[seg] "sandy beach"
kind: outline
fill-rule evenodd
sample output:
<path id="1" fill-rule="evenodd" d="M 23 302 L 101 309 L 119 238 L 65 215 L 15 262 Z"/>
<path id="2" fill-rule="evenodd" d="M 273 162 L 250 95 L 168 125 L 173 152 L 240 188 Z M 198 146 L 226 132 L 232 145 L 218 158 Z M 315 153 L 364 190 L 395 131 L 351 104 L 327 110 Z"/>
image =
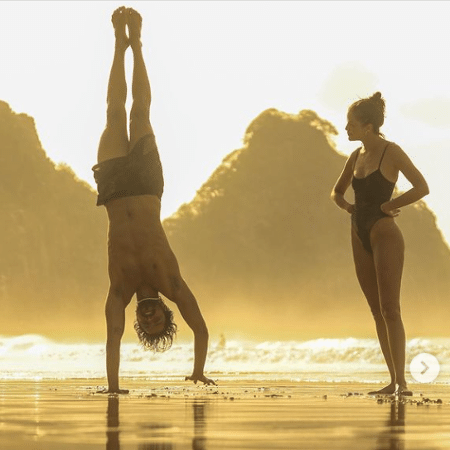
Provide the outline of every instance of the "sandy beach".
<path id="1" fill-rule="evenodd" d="M 0 441 L 2 450 L 24 449 L 39 450 L 105 449 L 112 450 L 256 449 L 301 449 L 434 450 L 450 448 L 450 387 L 442 384 L 410 384 L 415 396 L 406 399 L 379 398 L 368 396 L 367 392 L 374 387 L 368 384 L 276 381 L 222 380 L 215 386 L 194 385 L 179 379 L 154 379 L 135 378 L 122 380 L 122 387 L 130 389 L 130 394 L 117 396 L 97 393 L 106 384 L 104 379 L 87 379 L 24 381 L 8 380 L 0 382 Z"/>

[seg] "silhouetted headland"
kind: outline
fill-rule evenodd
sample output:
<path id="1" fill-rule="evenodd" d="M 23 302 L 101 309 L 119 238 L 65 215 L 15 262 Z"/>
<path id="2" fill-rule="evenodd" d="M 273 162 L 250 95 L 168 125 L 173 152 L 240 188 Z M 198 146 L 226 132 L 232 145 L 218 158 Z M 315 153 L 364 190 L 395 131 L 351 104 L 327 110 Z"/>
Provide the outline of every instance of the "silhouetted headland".
<path id="1" fill-rule="evenodd" d="M 249 126 L 244 137 L 243 147 L 230 153 L 188 204 L 183 205 L 165 224 L 169 238 L 178 255 L 186 276 L 190 279 L 200 298 L 209 298 L 205 310 L 211 321 L 211 326 L 223 330 L 233 329 L 241 337 L 256 335 L 260 338 L 291 339 L 330 336 L 366 335 L 372 320 L 355 277 L 350 248 L 350 222 L 330 201 L 329 193 L 347 158 L 334 149 L 333 137 L 337 132 L 333 125 L 308 109 L 292 115 L 271 108 L 259 115 Z M 414 206 L 404 208 L 398 219 L 406 240 L 406 261 L 403 292 L 404 316 L 412 335 L 446 335 L 448 318 L 446 304 L 450 287 L 450 252 L 436 225 L 436 218 L 423 201 Z"/>
<path id="2" fill-rule="evenodd" d="M 332 124 L 307 109 L 293 115 L 270 109 L 261 113 L 248 127 L 241 148 L 231 152 L 198 191 L 194 199 L 163 222 L 169 240 L 178 257 L 184 276 L 197 294 L 213 337 L 220 334 L 261 339 L 306 339 L 320 337 L 369 337 L 372 321 L 355 278 L 350 249 L 350 224 L 329 199 L 329 193 L 347 158 L 334 148 L 333 137 L 337 132 Z M 100 339 L 104 337 L 103 308 L 108 283 L 106 261 L 106 217 L 104 211 L 95 207 L 96 192 L 86 183 L 78 179 L 68 166 L 53 164 L 42 148 L 33 119 L 27 115 L 14 113 L 6 103 L 0 101 L 0 207 L 2 212 L 0 226 L 0 301 L 4 311 L 0 319 L 0 334 L 40 333 L 53 337 Z M 450 287 L 450 251 L 436 225 L 436 218 L 423 201 L 416 206 L 404 208 L 398 219 L 407 243 L 402 302 L 410 336 L 446 336 L 449 317 L 446 306 Z M 127 324 L 126 336 L 134 341 L 132 325 Z M 180 329 L 180 338 L 189 331 Z"/>

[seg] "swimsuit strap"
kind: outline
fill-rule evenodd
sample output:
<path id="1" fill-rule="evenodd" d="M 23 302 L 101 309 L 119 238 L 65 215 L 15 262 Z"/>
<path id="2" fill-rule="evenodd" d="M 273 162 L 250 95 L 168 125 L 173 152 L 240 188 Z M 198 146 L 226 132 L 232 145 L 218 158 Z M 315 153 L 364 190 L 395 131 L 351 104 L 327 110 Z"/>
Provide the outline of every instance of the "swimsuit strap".
<path id="1" fill-rule="evenodd" d="M 382 156 L 380 160 L 380 161 L 379 165 L 378 170 L 380 170 L 383 159 L 386 152 L 387 147 L 389 146 L 390 142 L 388 142 L 384 149 Z"/>

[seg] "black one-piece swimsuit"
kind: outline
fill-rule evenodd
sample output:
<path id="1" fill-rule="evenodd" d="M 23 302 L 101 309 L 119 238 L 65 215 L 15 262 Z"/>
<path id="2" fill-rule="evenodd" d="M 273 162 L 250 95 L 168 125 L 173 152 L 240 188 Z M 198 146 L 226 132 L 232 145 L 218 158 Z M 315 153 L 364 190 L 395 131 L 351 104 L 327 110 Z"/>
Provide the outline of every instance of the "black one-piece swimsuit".
<path id="1" fill-rule="evenodd" d="M 395 184 L 384 177 L 380 169 L 387 148 L 389 144 L 388 142 L 380 159 L 379 168 L 364 178 L 356 178 L 353 173 L 352 184 L 355 195 L 355 201 L 354 210 L 351 218 L 353 226 L 364 247 L 369 253 L 373 253 L 370 241 L 370 233 L 373 226 L 378 220 L 384 217 L 390 217 L 381 210 L 381 205 L 391 199 Z M 358 158 L 360 149 L 358 151 L 353 168 L 355 167 L 357 158 Z"/>

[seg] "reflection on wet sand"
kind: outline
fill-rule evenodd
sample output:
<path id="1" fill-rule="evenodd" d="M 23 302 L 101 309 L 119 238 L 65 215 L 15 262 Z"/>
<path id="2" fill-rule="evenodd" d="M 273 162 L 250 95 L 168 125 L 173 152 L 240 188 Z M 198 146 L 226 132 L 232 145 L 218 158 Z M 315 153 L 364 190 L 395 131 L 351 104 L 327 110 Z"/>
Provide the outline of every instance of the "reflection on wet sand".
<path id="1" fill-rule="evenodd" d="M 107 426 L 106 430 L 107 437 L 106 450 L 120 450 L 119 433 L 119 398 L 115 396 L 108 396 L 107 419 Z"/>
<path id="2" fill-rule="evenodd" d="M 450 386 L 420 386 L 420 391 L 410 400 L 391 403 L 390 398 L 380 401 L 362 394 L 347 395 L 342 392 L 362 393 L 366 385 L 329 384 L 313 384 L 256 382 L 252 384 L 234 381 L 217 388 L 182 386 L 177 382 L 151 383 L 144 384 L 142 380 L 130 381 L 132 395 L 109 397 L 98 393 L 98 384 L 87 385 L 86 380 L 4 381 L 0 382 L 0 450 L 42 449 L 47 450 L 142 450 L 251 450 L 300 449 L 323 450 L 450 450 Z"/>
<path id="3" fill-rule="evenodd" d="M 194 400 L 192 404 L 193 409 L 194 421 L 194 436 L 192 444 L 192 450 L 206 450 L 206 439 L 205 434 L 206 418 L 205 409 L 206 405 L 206 401 L 202 400 Z"/>
<path id="4" fill-rule="evenodd" d="M 145 443 L 138 446 L 139 450 L 173 450 L 173 448 L 172 444 L 168 443 L 155 443 L 145 444 Z"/>
<path id="5" fill-rule="evenodd" d="M 119 407 L 119 397 L 112 395 L 108 397 L 106 438 L 106 450 L 120 450 L 120 430 Z M 193 413 L 193 429 L 192 450 L 206 450 L 206 439 L 205 435 L 206 417 L 205 413 L 207 400 L 195 400 L 191 402 Z M 139 443 L 138 450 L 173 450 L 173 444 L 169 442 L 150 442 Z M 161 430 L 161 425 L 153 423 L 146 423 L 145 428 L 146 430 L 150 429 Z M 188 428 L 188 423 L 185 427 Z"/>
<path id="6" fill-rule="evenodd" d="M 401 401 L 396 400 L 391 403 L 389 418 L 386 422 L 386 427 L 380 435 L 376 450 L 405 450 L 405 421 L 406 405 Z"/>

